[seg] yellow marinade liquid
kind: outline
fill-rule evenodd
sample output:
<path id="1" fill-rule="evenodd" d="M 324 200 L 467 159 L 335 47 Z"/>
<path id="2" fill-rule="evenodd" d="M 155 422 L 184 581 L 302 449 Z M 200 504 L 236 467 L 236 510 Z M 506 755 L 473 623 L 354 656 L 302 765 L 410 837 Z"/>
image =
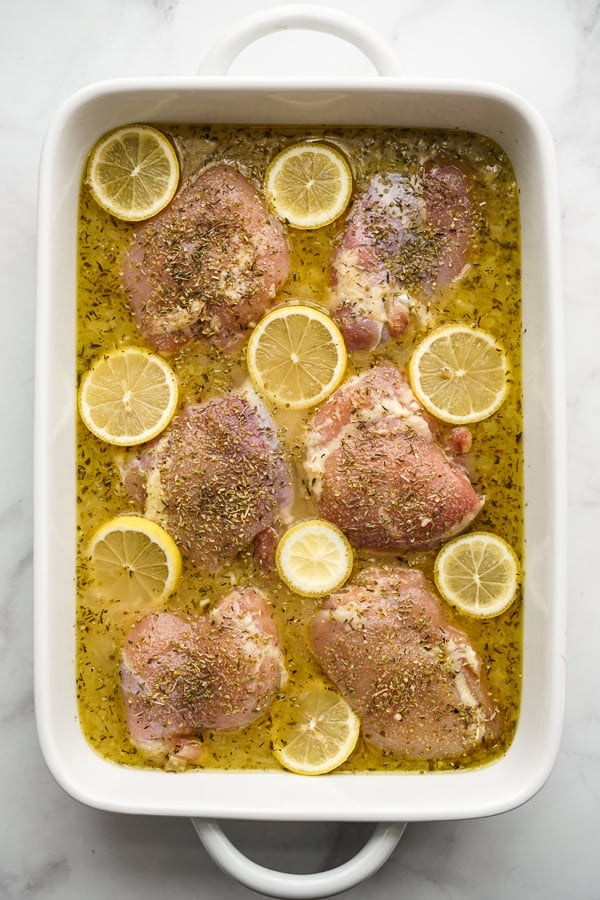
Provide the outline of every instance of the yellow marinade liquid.
<path id="1" fill-rule="evenodd" d="M 219 159 L 235 165 L 256 183 L 261 185 L 266 167 L 272 156 L 293 139 L 322 138 L 334 142 L 348 154 L 358 186 L 379 169 L 410 172 L 429 160 L 458 161 L 473 174 L 474 204 L 478 211 L 477 238 L 470 254 L 470 267 L 463 279 L 436 292 L 423 319 L 413 320 L 406 335 L 369 353 L 351 354 L 350 374 L 383 358 L 404 367 L 414 346 L 430 328 L 452 323 L 476 325 L 492 333 L 507 350 L 511 382 L 507 400 L 494 416 L 472 427 L 473 445 L 467 461 L 475 489 L 487 499 L 473 527 L 498 533 L 523 556 L 523 489 L 521 387 L 521 295 L 518 191 L 510 161 L 498 145 L 485 137 L 465 132 L 351 127 L 340 129 L 178 125 L 163 129 L 172 136 L 181 160 L 183 179 L 204 165 Z M 77 687 L 80 719 L 86 738 L 97 751 L 115 762 L 138 766 L 166 765 L 141 753 L 129 740 L 120 690 L 119 665 L 123 636 L 140 615 L 116 609 L 98 592 L 84 550 L 97 524 L 115 515 L 137 509 L 122 485 L 121 468 L 128 453 L 97 440 L 79 421 L 77 433 L 77 468 L 78 536 Z M 133 321 L 120 278 L 121 264 L 132 237 L 132 225 L 114 220 L 95 204 L 82 178 L 79 212 L 77 360 L 78 380 L 98 353 L 126 344 L 144 345 Z M 390 757 L 360 741 L 357 749 L 338 771 L 450 769 L 482 764 L 506 751 L 513 737 L 519 710 L 521 669 L 521 604 L 519 599 L 504 615 L 489 621 L 470 620 L 446 609 L 450 622 L 467 632 L 484 662 L 490 687 L 503 712 L 506 727 L 496 743 L 457 758 L 428 761 Z M 165 608 L 201 614 L 236 584 L 252 584 L 266 591 L 281 634 L 289 676 L 286 694 L 292 695 L 320 672 L 307 643 L 307 623 L 320 602 L 293 595 L 275 575 L 262 573 L 248 551 L 213 577 L 185 562 L 179 588 Z M 244 354 L 230 358 L 202 343 L 192 343 L 168 358 L 180 382 L 180 406 L 205 400 L 238 385 L 245 376 Z M 342 220 L 315 232 L 288 231 L 292 254 L 291 273 L 276 302 L 297 298 L 326 306 L 331 244 L 344 225 Z M 204 767 L 233 768 L 277 768 L 270 749 L 269 716 L 237 733 L 204 732 Z M 299 485 L 296 513 L 315 512 L 301 481 L 302 424 L 312 412 L 278 418 L 280 437 Z M 436 551 L 405 554 L 401 560 L 420 567 L 431 579 Z M 357 551 L 356 568 L 386 559 L 380 554 Z"/>

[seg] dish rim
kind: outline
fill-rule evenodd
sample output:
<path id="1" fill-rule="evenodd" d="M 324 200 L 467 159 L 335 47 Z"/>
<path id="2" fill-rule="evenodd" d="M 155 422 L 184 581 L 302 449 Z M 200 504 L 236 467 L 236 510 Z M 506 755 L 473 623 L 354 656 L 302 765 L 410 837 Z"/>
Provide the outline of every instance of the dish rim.
<path id="1" fill-rule="evenodd" d="M 42 753 L 53 776 L 67 793 L 89 806 L 119 812 L 254 819 L 388 821 L 468 818 L 502 812 L 525 803 L 543 786 L 555 763 L 562 733 L 566 602 L 566 532 L 564 363 L 560 261 L 559 205 L 553 144 L 542 117 L 517 95 L 499 86 L 458 80 L 387 78 L 284 78 L 203 76 L 108 80 L 83 88 L 65 102 L 54 118 L 45 140 L 40 166 L 36 348 L 34 480 L 34 659 L 36 720 Z M 523 662 L 536 652 L 540 659 L 546 711 L 537 721 L 537 741 L 529 724 L 524 745 L 521 722 L 507 755 L 479 769 L 421 774 L 398 772 L 326 775 L 313 780 L 283 772 L 168 772 L 124 768 L 103 759 L 85 742 L 77 721 L 72 721 L 73 696 L 66 715 L 60 713 L 56 687 L 65 688 L 65 668 L 53 656 L 57 647 L 66 647 L 65 632 L 52 617 L 68 615 L 65 597 L 56 598 L 56 581 L 74 592 L 74 567 L 69 578 L 58 572 L 59 563 L 75 557 L 55 516 L 58 486 L 53 467 L 57 462 L 57 448 L 66 449 L 75 411 L 66 409 L 65 399 L 73 396 L 74 383 L 64 371 L 57 372 L 55 342 L 65 348 L 73 323 L 56 321 L 62 305 L 55 287 L 68 282 L 74 264 L 73 220 L 68 238 L 61 229 L 71 213 L 81 174 L 72 159 L 82 160 L 94 141 L 67 151 L 70 136 L 80 132 L 101 134 L 124 121 L 123 110 L 183 109 L 194 98 L 198 109 L 218 105 L 219 113 L 209 121 L 260 124 L 256 115 L 231 120 L 232 109 L 261 109 L 282 125 L 281 108 L 290 111 L 285 124 L 306 124 L 307 111 L 355 109 L 364 125 L 385 124 L 375 120 L 401 99 L 405 110 L 422 109 L 421 120 L 439 118 L 439 124 L 427 126 L 418 121 L 388 122 L 391 127 L 449 127 L 444 119 L 462 109 L 462 121 L 487 121 L 491 131 L 472 128 L 497 139 L 517 169 L 527 169 L 536 186 L 518 180 L 520 193 L 537 211 L 539 229 L 527 234 L 528 247 L 537 257 L 545 316 L 532 315 L 532 324 L 542 325 L 543 341 L 526 343 L 544 353 L 527 373 L 527 415 L 544 423 L 545 446 L 526 429 L 526 481 L 547 489 L 546 498 L 532 497 L 545 511 L 545 524 L 536 521 L 536 547 L 526 547 L 537 585 L 530 592 L 526 581 Z M 202 121 L 171 115 L 131 116 L 128 121 Z M 531 616 L 544 627 L 544 647 L 537 647 Z M 73 695 L 74 691 L 74 608 L 70 615 Z M 359 101 L 370 99 L 370 110 L 359 113 Z M 517 134 L 505 129 L 510 122 L 521 122 Z M 542 375 L 543 391 L 534 383 L 536 375 Z M 190 789 L 190 781 L 200 781 L 199 792 Z M 388 781 L 401 778 L 399 790 Z M 498 116 L 492 127 L 491 110 Z"/>

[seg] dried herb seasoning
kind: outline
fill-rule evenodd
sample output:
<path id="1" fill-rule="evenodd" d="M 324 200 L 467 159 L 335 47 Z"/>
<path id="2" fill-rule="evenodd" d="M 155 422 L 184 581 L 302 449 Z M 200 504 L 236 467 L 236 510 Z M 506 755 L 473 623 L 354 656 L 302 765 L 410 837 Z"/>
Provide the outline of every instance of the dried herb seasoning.
<path id="1" fill-rule="evenodd" d="M 475 489 L 487 497 L 476 527 L 497 531 L 521 554 L 523 547 L 523 477 L 521 389 L 521 271 L 518 191 L 510 161 L 496 143 L 479 135 L 461 132 L 380 128 L 259 127 L 174 125 L 166 129 L 177 145 L 184 179 L 206 164 L 222 161 L 236 166 L 259 186 L 269 161 L 285 144 L 311 136 L 333 141 L 350 156 L 358 188 L 375 172 L 401 172 L 409 178 L 429 160 L 458 160 L 471 173 L 477 213 L 469 270 L 460 281 L 434 292 L 403 338 L 386 343 L 372 352 L 351 355 L 350 374 L 385 359 L 404 368 L 412 349 L 426 329 L 453 322 L 476 325 L 494 334 L 508 351 L 512 384 L 505 405 L 491 418 L 472 427 L 472 446 L 466 458 Z M 119 661 L 124 635 L 139 616 L 103 599 L 86 564 L 85 547 L 95 526 L 106 518 L 136 508 L 122 484 L 120 474 L 127 452 L 100 443 L 79 423 L 77 433 L 78 610 L 77 647 L 77 694 L 82 728 L 89 743 L 114 762 L 136 766 L 173 765 L 167 761 L 150 759 L 132 745 L 126 731 L 119 681 Z M 122 262 L 131 239 L 133 227 L 112 218 L 96 206 L 82 178 L 79 209 L 77 363 L 79 379 L 99 351 L 130 343 L 141 344 L 121 281 Z M 482 746 L 464 758 L 424 761 L 395 759 L 362 743 L 341 770 L 446 770 L 481 764 L 507 750 L 519 715 L 522 611 L 519 602 L 496 621 L 467 621 L 451 611 L 448 618 L 468 633 L 488 672 L 490 686 L 504 713 L 507 728 L 495 746 Z M 270 596 L 273 615 L 281 631 L 289 675 L 290 697 L 318 671 L 307 642 L 307 623 L 317 603 L 292 594 L 275 576 L 261 572 L 250 552 L 242 552 L 237 560 L 213 575 L 185 562 L 180 587 L 168 607 L 173 612 L 200 614 L 237 584 L 254 584 Z M 182 404 L 204 401 L 239 385 L 245 377 L 243 350 L 235 358 L 224 355 L 200 340 L 181 348 L 169 358 L 180 383 Z M 326 303 L 329 259 L 344 224 L 340 221 L 314 232 L 289 232 L 293 267 L 278 298 Z M 237 734 L 204 733 L 204 766 L 223 768 L 273 768 L 268 716 Z M 296 472 L 298 495 L 295 511 L 299 516 L 314 511 L 308 488 L 302 481 L 302 428 L 307 415 L 287 413 L 276 418 L 281 442 Z M 426 551 L 401 558 L 431 575 L 436 551 Z M 405 254 L 393 262 L 411 275 L 419 260 Z M 383 556 L 359 550 L 357 567 L 381 562 Z M 413 251 L 429 258 L 433 244 L 422 234 Z"/>

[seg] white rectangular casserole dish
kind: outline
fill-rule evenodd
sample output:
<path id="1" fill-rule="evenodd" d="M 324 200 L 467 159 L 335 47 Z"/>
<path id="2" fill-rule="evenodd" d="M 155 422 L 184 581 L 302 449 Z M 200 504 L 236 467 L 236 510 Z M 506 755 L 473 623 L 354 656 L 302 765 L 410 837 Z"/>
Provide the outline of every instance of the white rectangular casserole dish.
<path id="1" fill-rule="evenodd" d="M 562 727 L 564 680 L 565 561 L 564 417 L 561 285 L 559 263 L 559 212 L 552 140 L 539 116 L 521 99 L 502 89 L 486 85 L 409 79 L 387 75 L 389 56 L 379 58 L 386 77 L 278 79 L 211 76 L 112 81 L 88 87 L 69 100 L 55 117 L 45 144 L 40 170 L 37 341 L 35 483 L 35 681 L 37 724 L 44 757 L 56 780 L 71 796 L 91 806 L 118 812 L 203 817 L 276 820 L 401 821 L 455 819 L 496 814 L 524 803 L 543 785 L 556 759 Z M 75 687 L 75 370 L 77 206 L 81 172 L 88 151 L 101 135 L 116 126 L 133 121 L 198 123 L 376 125 L 458 129 L 483 133 L 498 142 L 512 161 L 520 191 L 522 248 L 525 505 L 525 558 L 523 675 L 522 705 L 516 737 L 505 756 L 482 768 L 459 772 L 334 775 L 306 778 L 275 770 L 268 772 L 194 771 L 184 774 L 120 767 L 101 758 L 87 743 L 79 726 Z M 350 35 L 365 50 L 367 31 Z M 234 39 L 228 52 L 240 49 Z"/>

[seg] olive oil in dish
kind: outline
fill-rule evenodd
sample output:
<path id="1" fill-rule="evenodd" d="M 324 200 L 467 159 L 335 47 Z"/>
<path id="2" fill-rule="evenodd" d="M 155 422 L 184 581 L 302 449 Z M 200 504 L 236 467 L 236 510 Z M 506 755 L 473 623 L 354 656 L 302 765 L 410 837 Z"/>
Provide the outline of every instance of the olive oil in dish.
<path id="1" fill-rule="evenodd" d="M 469 267 L 461 279 L 436 290 L 413 316 L 406 333 L 371 350 L 349 353 L 348 375 L 357 374 L 383 361 L 405 370 L 415 345 L 434 328 L 454 323 L 479 327 L 494 335 L 508 355 L 510 385 L 506 400 L 494 415 L 471 426 L 472 446 L 465 459 L 474 487 L 486 499 L 475 528 L 495 532 L 523 556 L 523 489 L 521 383 L 520 235 L 518 193 L 510 161 L 495 143 L 479 135 L 464 132 L 350 127 L 337 129 L 174 125 L 160 128 L 171 137 L 179 157 L 183 181 L 205 166 L 217 163 L 233 165 L 259 187 L 272 158 L 288 144 L 309 138 L 325 141 L 343 152 L 351 165 L 355 185 L 361 185 L 379 171 L 411 173 L 430 160 L 454 160 L 469 172 L 476 212 L 475 237 L 469 255 Z M 85 552 L 97 524 L 116 515 L 140 511 L 124 487 L 122 473 L 130 452 L 101 442 L 78 421 L 77 438 L 78 558 L 77 689 L 81 726 L 88 741 L 101 754 L 114 762 L 136 766 L 178 767 L 172 758 L 148 755 L 132 744 L 126 726 L 119 672 L 124 636 L 142 614 L 106 599 L 97 586 Z M 78 380 L 99 354 L 129 345 L 143 346 L 122 281 L 123 262 L 132 238 L 132 225 L 115 219 L 98 206 L 82 178 L 79 212 L 78 263 Z M 457 757 L 434 759 L 399 758 L 377 750 L 360 738 L 352 755 L 337 771 L 452 769 L 484 764 L 504 753 L 512 741 L 519 712 L 521 667 L 521 606 L 519 600 L 497 619 L 475 620 L 448 609 L 448 620 L 466 632 L 483 661 L 490 689 L 502 712 L 505 726 L 498 740 Z M 253 585 L 266 593 L 282 639 L 289 679 L 281 703 L 322 675 L 308 643 L 308 624 L 320 602 L 295 594 L 272 572 L 265 572 L 248 549 L 214 575 L 184 560 L 179 586 L 166 605 L 170 612 L 201 615 L 235 586 Z M 202 402 L 240 386 L 246 380 L 245 346 L 230 356 L 199 339 L 167 355 L 178 381 L 180 409 L 190 402 Z M 299 302 L 325 308 L 328 300 L 330 255 L 343 227 L 343 218 L 315 231 L 287 229 L 291 253 L 291 272 L 274 302 Z M 202 767 L 231 769 L 271 769 L 277 766 L 271 751 L 271 723 L 269 714 L 239 732 L 204 731 Z M 295 480 L 294 518 L 315 514 L 315 506 L 305 485 L 302 470 L 304 428 L 315 410 L 288 412 L 269 407 Z M 401 554 L 401 561 L 422 570 L 432 583 L 436 549 Z M 355 548 L 355 571 L 399 557 Z"/>

